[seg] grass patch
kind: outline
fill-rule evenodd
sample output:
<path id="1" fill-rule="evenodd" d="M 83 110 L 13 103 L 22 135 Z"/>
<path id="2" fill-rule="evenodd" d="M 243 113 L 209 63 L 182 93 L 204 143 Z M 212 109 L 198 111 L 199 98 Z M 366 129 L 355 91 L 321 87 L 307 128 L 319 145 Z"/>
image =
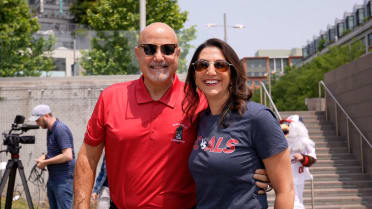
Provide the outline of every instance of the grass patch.
<path id="1" fill-rule="evenodd" d="M 27 203 L 26 199 L 22 198 L 17 199 L 19 200 L 14 200 L 12 203 L 12 209 L 27 209 L 29 208 Z M 34 209 L 48 209 L 49 207 L 48 203 L 46 202 L 42 202 L 38 204 L 37 202 L 33 201 L 33 203 Z M 5 208 L 6 198 L 3 196 L 1 199 L 1 206 L 0 208 Z"/>

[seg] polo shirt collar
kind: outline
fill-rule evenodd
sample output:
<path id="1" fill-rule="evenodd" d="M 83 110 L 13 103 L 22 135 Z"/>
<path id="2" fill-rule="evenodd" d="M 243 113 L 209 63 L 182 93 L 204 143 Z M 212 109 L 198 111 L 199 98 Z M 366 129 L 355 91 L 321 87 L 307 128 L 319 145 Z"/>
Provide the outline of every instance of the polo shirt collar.
<path id="1" fill-rule="evenodd" d="M 48 132 L 50 133 L 53 132 L 53 131 L 57 125 L 58 122 L 59 124 L 59 120 L 57 117 L 56 120 L 52 126 L 53 127 L 49 130 L 48 128 Z"/>
<path id="2" fill-rule="evenodd" d="M 182 88 L 181 82 L 179 80 L 177 75 L 174 75 L 174 77 L 172 85 L 160 99 L 159 102 L 160 102 L 170 107 L 174 108 L 176 102 L 179 95 L 180 95 L 178 92 L 183 89 Z M 144 83 L 144 79 L 143 75 L 137 80 L 135 90 L 136 100 L 138 104 L 148 103 L 150 102 L 154 102 L 154 101 L 151 97 Z"/>

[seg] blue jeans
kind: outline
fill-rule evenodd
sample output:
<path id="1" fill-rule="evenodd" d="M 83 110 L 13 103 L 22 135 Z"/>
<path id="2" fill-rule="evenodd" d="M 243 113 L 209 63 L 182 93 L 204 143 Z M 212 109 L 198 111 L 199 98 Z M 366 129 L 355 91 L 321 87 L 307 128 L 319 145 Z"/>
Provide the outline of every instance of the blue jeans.
<path id="1" fill-rule="evenodd" d="M 71 173 L 70 175 L 62 177 L 54 178 L 53 177 L 49 177 L 47 184 L 47 194 L 49 202 L 50 208 L 51 209 L 70 209 L 72 208 L 73 186 L 73 177 Z"/>

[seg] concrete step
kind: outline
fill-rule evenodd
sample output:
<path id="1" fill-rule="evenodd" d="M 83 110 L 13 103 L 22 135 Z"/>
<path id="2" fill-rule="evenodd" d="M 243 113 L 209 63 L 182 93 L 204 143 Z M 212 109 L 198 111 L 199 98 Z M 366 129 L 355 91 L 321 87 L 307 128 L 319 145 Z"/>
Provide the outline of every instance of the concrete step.
<path id="1" fill-rule="evenodd" d="M 316 131 L 318 132 L 309 133 L 309 137 L 312 139 L 314 137 L 334 137 L 337 135 L 334 133 L 330 132 L 326 132 Z"/>
<path id="2" fill-rule="evenodd" d="M 318 174 L 313 174 L 314 180 L 315 182 L 322 181 L 336 181 L 334 180 L 342 181 L 347 180 L 345 181 L 356 180 L 368 180 L 370 179 L 368 174 L 358 173 L 316 173 Z"/>
<path id="3" fill-rule="evenodd" d="M 336 136 L 336 132 L 332 129 L 323 130 L 317 129 L 308 129 L 308 132 L 310 136 L 314 135 L 318 135 L 323 134 L 326 136 Z"/>
<path id="4" fill-rule="evenodd" d="M 279 112 L 282 117 L 282 118 L 286 118 L 292 115 L 298 115 L 302 117 L 302 118 L 313 117 L 325 117 L 325 114 L 321 112 Z"/>
<path id="5" fill-rule="evenodd" d="M 372 188 L 332 188 L 330 189 L 314 189 L 314 197 L 324 196 L 322 197 L 331 196 L 353 196 L 351 195 L 357 196 L 368 195 L 372 195 Z M 304 197 L 311 197 L 311 189 L 307 189 L 305 190 L 304 191 Z"/>
<path id="6" fill-rule="evenodd" d="M 335 160 L 332 159 L 328 160 L 324 160 L 318 159 L 315 164 L 313 164 L 312 168 L 318 167 L 322 167 L 337 166 L 335 167 L 342 166 L 340 167 L 354 165 L 360 166 L 360 162 L 354 159 Z"/>
<path id="7" fill-rule="evenodd" d="M 353 203 L 359 203 L 359 204 L 363 202 L 366 203 L 368 203 L 368 201 L 372 200 L 372 195 L 366 195 L 363 197 L 355 195 L 349 195 L 345 196 L 314 196 L 315 201 L 315 205 L 332 205 L 332 203 L 330 202 L 337 203 L 344 203 L 348 204 Z M 307 197 L 304 197 L 304 204 L 311 204 L 312 200 L 311 196 Z M 273 202 L 275 197 L 275 195 L 268 195 L 268 197 L 267 198 L 269 202 Z M 324 202 L 328 200 L 330 201 L 328 202 Z"/>
<path id="8" fill-rule="evenodd" d="M 323 189 L 328 188 L 326 189 L 335 188 L 372 188 L 372 180 L 337 180 L 333 181 L 314 181 L 314 188 L 317 189 Z M 311 187 L 311 183 L 306 183 L 305 185 L 305 189 L 310 189 Z"/>
<path id="9" fill-rule="evenodd" d="M 347 143 L 345 139 L 344 141 L 344 138 L 340 137 L 318 137 L 316 138 L 311 138 L 315 143 L 330 142 L 341 142 L 345 144 Z"/>
<path id="10" fill-rule="evenodd" d="M 372 205 L 369 206 L 367 205 L 364 206 L 359 204 L 355 205 L 356 204 L 351 205 L 335 204 L 333 205 L 322 205 L 324 206 L 316 205 L 315 204 L 314 209 L 371 209 L 372 207 Z M 310 205 L 305 205 L 305 209 L 312 209 L 311 203 Z M 274 209 L 274 207 L 270 205 L 268 208 L 269 209 Z"/>
<path id="11" fill-rule="evenodd" d="M 332 131 L 335 133 L 335 130 L 333 126 L 329 125 L 314 125 L 316 124 L 307 126 L 305 125 L 309 132 L 313 132 L 311 131 L 315 130 L 329 131 L 327 130 Z"/>
<path id="12" fill-rule="evenodd" d="M 334 153 L 332 154 L 317 154 L 317 159 L 320 160 L 330 160 L 328 159 L 336 160 L 353 159 L 355 159 L 353 155 L 350 153 Z"/>
<path id="13" fill-rule="evenodd" d="M 348 207 L 351 208 L 357 206 L 364 206 L 367 208 L 371 207 L 372 196 L 362 196 L 364 197 L 356 196 L 341 196 L 343 197 L 337 196 L 329 196 L 325 197 L 315 197 L 314 205 L 318 207 L 315 208 L 327 208 L 323 206 L 328 206 L 328 208 L 342 208 Z M 307 208 L 311 208 L 312 201 L 311 197 L 304 197 L 304 204 Z M 269 204 L 271 207 L 274 203 L 274 199 L 269 198 L 271 199 L 268 199 Z"/>
<path id="14" fill-rule="evenodd" d="M 322 136 L 318 136 L 314 135 L 316 136 L 311 136 L 310 138 L 315 141 L 319 140 L 332 141 L 344 141 L 346 142 L 345 138 L 340 136 L 326 136 L 328 137 Z"/>
<path id="15" fill-rule="evenodd" d="M 372 205 L 349 205 L 337 204 L 337 203 L 333 205 L 328 205 L 319 206 L 317 205 L 313 207 L 316 209 L 371 209 L 372 207 Z M 305 205 L 305 207 L 306 209 L 310 209 L 312 208 L 310 204 L 309 205 Z"/>
<path id="16" fill-rule="evenodd" d="M 361 196 L 363 195 L 372 196 L 372 188 L 334 188 L 326 189 L 328 188 L 325 188 L 321 189 L 314 189 L 314 196 L 315 198 L 320 197 L 325 197 L 329 196 L 334 197 L 339 196 L 337 197 L 350 196 Z M 308 197 L 311 198 L 311 189 L 305 189 L 304 192 L 304 197 Z M 266 195 L 268 199 L 273 199 L 275 196 L 275 192 L 270 192 Z"/>
<path id="17" fill-rule="evenodd" d="M 316 153 L 319 154 L 325 154 L 342 153 L 347 153 L 348 151 L 346 146 L 344 147 L 324 147 L 316 148 Z"/>
<path id="18" fill-rule="evenodd" d="M 345 142 L 341 141 L 314 141 L 316 146 L 316 148 L 327 147 L 344 147 L 348 145 Z"/>
<path id="19" fill-rule="evenodd" d="M 312 125 L 321 125 L 321 126 L 325 125 L 334 126 L 334 124 L 329 120 L 325 120 L 325 118 L 319 118 L 321 117 L 315 118 L 316 117 L 312 118 L 305 118 L 304 121 L 305 126 Z"/>
<path id="20" fill-rule="evenodd" d="M 281 116 L 285 115 L 287 117 L 291 115 L 295 115 L 295 114 L 303 116 L 314 115 L 321 115 L 325 116 L 325 112 L 323 111 L 280 111 Z"/>
<path id="21" fill-rule="evenodd" d="M 313 175 L 318 174 L 335 174 L 352 173 L 356 173 L 361 172 L 361 167 L 357 165 L 350 165 L 352 166 L 336 167 L 314 167 L 310 167 L 310 171 Z"/>
<path id="22" fill-rule="evenodd" d="M 317 123 L 305 123 L 305 127 L 306 125 L 307 129 L 311 130 L 309 129 L 334 129 L 334 128 L 333 124 L 329 123 L 321 123 L 323 124 Z"/>

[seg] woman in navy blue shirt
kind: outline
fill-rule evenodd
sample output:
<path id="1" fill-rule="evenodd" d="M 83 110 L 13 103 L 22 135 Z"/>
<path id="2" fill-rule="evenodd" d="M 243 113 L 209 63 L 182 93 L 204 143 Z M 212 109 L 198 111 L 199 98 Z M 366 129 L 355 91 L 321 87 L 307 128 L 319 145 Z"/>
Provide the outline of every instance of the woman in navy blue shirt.
<path id="1" fill-rule="evenodd" d="M 254 171 L 260 168 L 265 168 L 276 194 L 275 209 L 284 209 L 293 208 L 294 193 L 288 145 L 277 120 L 271 111 L 265 106 L 249 101 L 252 94 L 247 85 L 247 80 L 245 72 L 234 50 L 226 43 L 218 39 L 210 39 L 198 47 L 192 59 L 188 71 L 185 88 L 186 97 L 183 103 L 186 114 L 192 115 L 203 96 L 207 99 L 209 107 L 201 113 L 198 131 L 198 136 L 189 159 L 189 167 L 197 188 L 197 209 L 252 209 L 268 207 L 266 195 L 260 195 L 253 179 Z"/>

